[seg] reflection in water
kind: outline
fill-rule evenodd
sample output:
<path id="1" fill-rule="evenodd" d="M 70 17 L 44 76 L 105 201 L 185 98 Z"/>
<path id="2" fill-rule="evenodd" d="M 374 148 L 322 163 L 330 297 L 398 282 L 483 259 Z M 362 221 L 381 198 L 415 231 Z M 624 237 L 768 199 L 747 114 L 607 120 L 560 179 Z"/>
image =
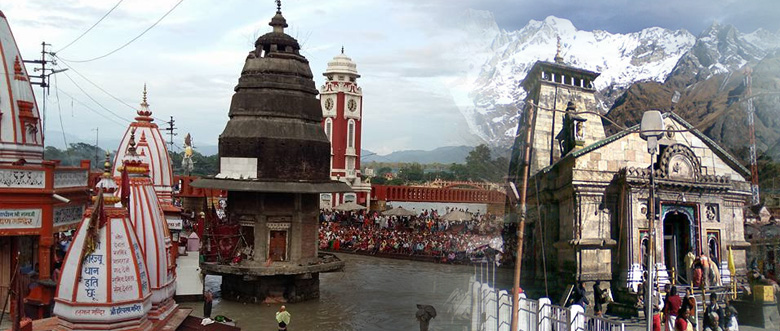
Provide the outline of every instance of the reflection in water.
<path id="1" fill-rule="evenodd" d="M 406 261 L 344 254 L 338 256 L 347 263 L 343 272 L 320 274 L 320 300 L 286 305 L 292 316 L 289 330 L 304 330 L 418 330 L 419 326 L 415 318 L 416 304 L 430 304 L 436 308 L 438 315 L 430 324 L 430 330 L 469 330 L 470 321 L 455 318 L 446 303 L 450 295 L 457 290 L 464 291 L 468 289 L 469 278 L 476 273 L 479 279 L 480 268 L 472 266 L 457 266 L 424 262 Z M 243 330 L 272 330 L 275 324 L 274 315 L 280 304 L 266 305 L 243 304 L 215 299 L 212 316 L 224 315 L 235 320 Z M 512 274 L 511 269 L 497 269 L 495 281 L 500 288 L 511 288 Z M 207 287 L 219 295 L 219 277 L 207 277 Z M 202 303 L 181 303 L 182 307 L 194 307 L 193 315 L 202 316 Z M 493 283 L 493 270 L 488 277 L 484 268 L 481 276 Z"/>

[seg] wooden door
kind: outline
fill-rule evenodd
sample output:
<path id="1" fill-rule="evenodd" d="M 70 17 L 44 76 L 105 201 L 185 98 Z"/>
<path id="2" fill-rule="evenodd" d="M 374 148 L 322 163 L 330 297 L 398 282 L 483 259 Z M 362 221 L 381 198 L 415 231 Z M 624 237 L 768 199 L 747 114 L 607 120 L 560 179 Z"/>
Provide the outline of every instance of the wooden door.
<path id="1" fill-rule="evenodd" d="M 11 257 L 12 248 L 11 241 L 13 240 L 9 237 L 0 237 L 0 310 L 6 301 L 10 285 L 11 277 L 12 260 Z M 10 312 L 10 304 L 6 307 L 6 312 Z"/>
<path id="2" fill-rule="evenodd" d="M 273 261 L 285 261 L 287 258 L 286 254 L 287 242 L 287 231 L 270 231 L 269 248 L 269 258 Z"/>

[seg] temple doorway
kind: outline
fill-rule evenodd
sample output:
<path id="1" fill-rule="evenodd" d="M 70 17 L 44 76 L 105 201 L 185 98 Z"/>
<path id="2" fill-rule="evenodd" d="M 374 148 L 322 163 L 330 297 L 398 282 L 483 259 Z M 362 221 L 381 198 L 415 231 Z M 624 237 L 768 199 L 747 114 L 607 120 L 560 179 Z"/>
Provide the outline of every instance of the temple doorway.
<path id="1" fill-rule="evenodd" d="M 270 231 L 269 237 L 269 258 L 273 261 L 287 261 L 287 231 Z"/>
<path id="2" fill-rule="evenodd" d="M 686 214 L 674 211 L 669 213 L 664 217 L 663 224 L 664 252 L 665 263 L 667 270 L 675 275 L 677 282 L 687 285 L 689 276 L 686 271 L 684 260 L 685 255 L 693 248 L 691 241 L 691 222 Z"/>

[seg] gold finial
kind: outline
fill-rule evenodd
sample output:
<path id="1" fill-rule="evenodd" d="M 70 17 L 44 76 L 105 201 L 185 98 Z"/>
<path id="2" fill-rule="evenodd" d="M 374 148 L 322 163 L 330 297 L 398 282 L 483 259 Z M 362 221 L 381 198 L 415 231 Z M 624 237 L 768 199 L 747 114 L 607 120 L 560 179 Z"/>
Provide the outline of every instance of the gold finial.
<path id="1" fill-rule="evenodd" d="M 104 171 L 104 177 L 110 177 L 111 167 L 110 156 L 110 152 L 108 151 L 107 150 L 105 154 Z"/>
<path id="2" fill-rule="evenodd" d="M 143 103 L 146 104 L 147 102 L 147 88 L 146 83 L 144 83 L 143 94 Z"/>
<path id="3" fill-rule="evenodd" d="M 131 135 L 129 141 L 128 152 L 133 155 L 135 154 L 136 150 L 135 136 L 136 128 L 132 128 L 131 133 Z"/>
<path id="4" fill-rule="evenodd" d="M 561 39 L 559 34 L 557 37 L 557 51 L 554 60 L 557 63 L 561 64 L 563 63 L 563 59 L 561 55 Z"/>

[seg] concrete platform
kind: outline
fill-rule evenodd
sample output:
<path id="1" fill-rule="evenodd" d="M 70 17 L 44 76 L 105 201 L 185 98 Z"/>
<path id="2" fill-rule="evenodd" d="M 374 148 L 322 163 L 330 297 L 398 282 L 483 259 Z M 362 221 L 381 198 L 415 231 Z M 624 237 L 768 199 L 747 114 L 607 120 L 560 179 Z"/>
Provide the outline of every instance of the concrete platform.
<path id="1" fill-rule="evenodd" d="M 177 262 L 176 275 L 177 273 L 175 299 L 177 301 L 201 301 L 204 287 L 203 280 L 199 263 L 199 257 L 198 252 L 188 252 L 188 255 L 181 255 L 177 258 Z"/>
<path id="2" fill-rule="evenodd" d="M 231 265 L 212 263 L 203 263 L 201 266 L 205 273 L 223 275 L 242 275 L 246 280 L 256 276 L 262 277 L 269 276 L 296 275 L 316 273 L 327 272 L 343 269 L 345 263 L 331 254 L 320 254 L 319 262 L 314 264 L 302 265 L 284 262 L 274 262 L 267 266 L 258 262 L 252 263 L 244 263 L 235 265 Z"/>

